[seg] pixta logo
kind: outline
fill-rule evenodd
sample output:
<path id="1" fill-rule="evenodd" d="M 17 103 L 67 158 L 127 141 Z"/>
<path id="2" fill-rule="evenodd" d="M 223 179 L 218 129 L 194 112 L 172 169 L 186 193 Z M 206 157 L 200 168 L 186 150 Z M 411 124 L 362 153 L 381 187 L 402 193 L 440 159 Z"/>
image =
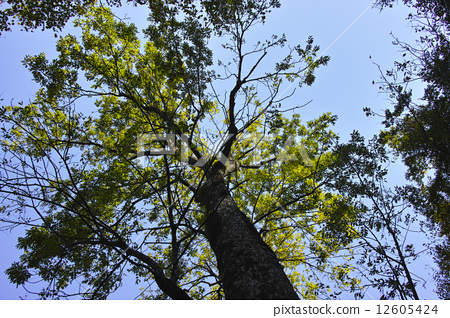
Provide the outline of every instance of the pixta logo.
<path id="1" fill-rule="evenodd" d="M 166 155 L 174 155 L 178 153 L 180 157 L 180 162 L 187 165 L 192 161 L 193 155 L 189 148 L 189 135 L 162 134 L 146 133 L 138 136 L 137 145 L 137 157 L 144 157 Z M 274 159 L 274 161 L 282 162 L 302 160 L 306 166 L 312 166 L 313 164 L 306 150 L 302 144 L 297 142 L 295 136 L 288 136 L 284 142 L 279 152 Z M 248 152 L 252 157 L 255 163 L 261 162 L 271 158 L 263 158 L 264 149 L 263 145 L 276 139 L 274 135 L 264 135 L 257 133 L 253 133 L 237 138 L 237 142 L 241 142 L 246 141 L 250 150 Z M 225 166 L 233 162 L 224 155 L 221 150 L 224 143 L 233 136 L 228 135 L 219 142 L 219 144 L 214 146 L 206 145 L 205 150 L 201 158 L 195 158 L 193 166 L 202 167 L 213 157 L 222 162 Z M 203 144 L 207 138 L 201 138 Z"/>

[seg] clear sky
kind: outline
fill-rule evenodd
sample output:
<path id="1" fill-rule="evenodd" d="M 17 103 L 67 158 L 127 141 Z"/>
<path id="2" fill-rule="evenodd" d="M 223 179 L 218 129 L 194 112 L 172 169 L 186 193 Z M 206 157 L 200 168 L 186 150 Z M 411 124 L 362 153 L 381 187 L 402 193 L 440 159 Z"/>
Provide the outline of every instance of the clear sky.
<path id="1" fill-rule="evenodd" d="M 362 111 L 362 107 L 370 107 L 374 110 L 380 110 L 391 106 L 387 96 L 379 93 L 378 86 L 371 83 L 379 79 L 379 72 L 372 60 L 386 69 L 391 68 L 395 60 L 400 60 L 402 53 L 398 52 L 398 47 L 393 46 L 391 32 L 404 41 L 412 43 L 415 35 L 405 19 L 409 11 L 402 4 L 382 12 L 371 8 L 372 0 L 282 0 L 282 7 L 269 15 L 265 26 L 261 26 L 254 33 L 255 41 L 264 40 L 272 34 L 286 34 L 289 45 L 304 44 L 308 36 L 312 35 L 323 52 L 331 57 L 329 65 L 320 69 L 317 73 L 317 78 L 312 87 L 301 88 L 289 102 L 296 106 L 312 100 L 312 103 L 303 109 L 301 114 L 305 120 L 313 119 L 325 112 L 333 112 L 339 116 L 339 120 L 334 130 L 345 140 L 353 130 L 358 130 L 369 139 L 382 128 L 377 118 L 367 118 Z M 14 97 L 14 102 L 30 100 L 38 87 L 31 80 L 31 75 L 20 62 L 26 56 L 46 52 L 49 57 L 54 56 L 55 37 L 51 31 L 27 33 L 17 30 L 0 36 L 0 97 L 8 104 Z M 11 233 L 0 232 L 0 299 L 17 299 L 26 293 L 10 284 L 3 271 L 19 257 L 19 252 L 15 250 L 16 238 L 22 232 L 18 230 Z M 144 7 L 126 7 L 119 10 L 119 17 L 127 14 L 136 25 L 142 29 L 145 25 L 147 13 Z M 110 298 L 131 299 L 139 295 L 138 287 L 133 286 L 117 293 Z M 436 297 L 432 290 L 434 286 L 430 285 L 420 296 L 430 299 Z M 424 278 L 429 279 L 430 268 L 417 269 L 423 272 Z M 396 178 L 402 178 L 401 168 L 392 175 Z M 218 57 L 221 53 L 218 45 L 214 52 Z M 273 61 L 283 56 L 272 56 Z M 220 43 L 219 38 L 212 43 Z"/>

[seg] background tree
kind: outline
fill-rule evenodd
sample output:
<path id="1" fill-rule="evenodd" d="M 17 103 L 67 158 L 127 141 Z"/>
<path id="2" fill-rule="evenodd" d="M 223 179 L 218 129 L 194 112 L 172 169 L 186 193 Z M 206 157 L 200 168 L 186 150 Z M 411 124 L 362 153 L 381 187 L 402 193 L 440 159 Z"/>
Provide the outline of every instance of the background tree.
<path id="1" fill-rule="evenodd" d="M 284 97 L 279 94 L 284 83 L 296 80 L 301 84 L 313 84 L 315 68 L 327 63 L 328 57 L 316 57 L 318 48 L 310 37 L 305 46 L 294 46 L 270 73 L 259 70 L 270 51 L 284 47 L 286 38 L 275 36 L 254 46 L 246 46 L 246 36 L 253 26 L 264 21 L 266 14 L 280 5 L 278 1 L 204 1 L 195 6 L 192 2 L 151 1 L 150 25 L 144 32 L 148 40 L 141 46 L 135 25 L 115 20 L 111 11 L 103 7 L 90 7 L 83 18 L 74 23 L 84 31 L 81 39 L 68 35 L 59 39 L 57 44 L 58 58 L 48 62 L 44 54 L 26 57 L 24 61 L 41 87 L 32 103 L 6 106 L 1 109 L 3 155 L 0 189 L 3 199 L 2 220 L 14 226 L 25 225 L 29 227 L 17 246 L 25 252 L 7 271 L 12 282 L 22 286 L 34 275 L 49 283 L 39 294 L 43 299 L 80 295 L 87 298 L 104 298 L 119 287 L 125 270 L 133 272 L 138 282 L 155 280 L 157 286 L 147 297 L 180 299 L 203 298 L 251 299 L 281 299 L 333 297 L 331 287 L 318 280 L 318 275 L 326 275 L 341 288 L 356 289 L 358 281 L 350 277 L 351 265 L 331 263 L 330 259 L 355 238 L 352 228 L 359 213 L 344 196 L 338 195 L 327 185 L 337 174 L 330 166 L 337 158 L 332 152 L 338 137 L 328 129 L 337 119 L 329 113 L 302 126 L 298 116 L 285 117 Z M 234 64 L 223 64 L 223 74 L 214 74 L 209 68 L 213 61 L 206 41 L 214 33 L 229 39 L 225 47 L 232 55 Z M 72 283 L 79 278 L 91 288 L 85 291 L 72 291 Z M 232 88 L 220 94 L 218 89 L 226 85 Z M 263 138 L 269 131 L 274 136 Z"/>
<path id="2" fill-rule="evenodd" d="M 390 157 L 385 145 L 379 142 L 377 135 L 367 143 L 358 132 L 353 132 L 350 141 L 337 147 L 335 151 L 339 159 L 335 162 L 336 176 L 332 181 L 342 195 L 354 201 L 353 206 L 361 211 L 353 229 L 357 238 L 353 247 L 355 263 L 355 270 L 364 278 L 361 283 L 361 294 L 356 292 L 355 297 L 363 297 L 364 293 L 372 288 L 377 288 L 381 294 L 381 299 L 420 299 L 416 287 L 418 283 L 426 282 L 411 271 L 411 264 L 420 257 L 428 247 L 426 243 L 419 247 L 423 250 L 417 251 L 417 237 L 426 235 L 411 204 L 406 198 L 408 187 L 404 186 L 397 186 L 389 188 L 387 179 L 389 166 L 393 161 Z"/>
<path id="3" fill-rule="evenodd" d="M 380 138 L 393 149 L 397 155 L 401 156 L 408 169 L 406 176 L 417 185 L 409 187 L 408 198 L 415 208 L 428 218 L 430 227 L 438 230 L 443 238 L 437 247 L 435 256 L 441 269 L 436 276 L 439 283 L 438 292 L 443 298 L 448 298 L 449 289 L 448 278 L 448 254 L 442 252 L 449 249 L 450 227 L 449 223 L 450 189 L 450 150 L 449 146 L 450 134 L 449 84 L 450 80 L 450 41 L 450 3 L 445 0 L 426 1 L 418 0 L 404 0 L 405 4 L 417 10 L 415 14 L 410 14 L 409 18 L 414 29 L 421 36 L 415 45 L 407 44 L 395 38 L 395 42 L 404 52 L 404 60 L 396 62 L 395 68 L 382 75 L 382 89 L 386 91 L 395 102 L 394 110 L 386 110 L 384 123 L 387 129 L 380 134 Z M 410 83 L 420 80 L 427 85 L 420 103 L 413 100 L 413 92 L 409 87 Z M 378 1 L 379 7 L 391 6 L 395 1 Z"/>
<path id="4" fill-rule="evenodd" d="M 95 4 L 98 0 L 59 0 L 61 1 L 47 0 L 36 1 L 28 0 L 1 0 L 0 3 L 5 9 L 0 10 L 0 33 L 7 31 L 11 31 L 11 27 L 18 24 L 23 30 L 32 31 L 39 28 L 46 29 L 51 29 L 56 32 L 62 30 L 70 18 L 77 17 L 83 14 L 90 5 Z M 122 0 L 105 0 L 104 4 L 114 6 L 121 6 Z M 146 4 L 147 0 L 128 0 L 125 2 L 131 2 L 136 5 L 142 5 Z"/>

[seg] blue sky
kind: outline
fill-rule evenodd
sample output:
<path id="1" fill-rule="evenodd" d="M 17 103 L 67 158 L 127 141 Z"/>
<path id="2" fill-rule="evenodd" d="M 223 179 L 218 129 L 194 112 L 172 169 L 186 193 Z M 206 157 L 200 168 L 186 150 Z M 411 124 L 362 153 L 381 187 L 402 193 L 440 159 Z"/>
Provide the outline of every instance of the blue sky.
<path id="1" fill-rule="evenodd" d="M 334 130 L 345 140 L 353 130 L 358 130 L 368 138 L 379 131 L 382 127 L 377 118 L 367 118 L 361 109 L 368 106 L 377 111 L 390 107 L 390 102 L 372 82 L 379 80 L 379 72 L 373 61 L 380 65 L 385 69 L 391 68 L 395 60 L 400 60 L 402 55 L 392 43 L 391 32 L 404 41 L 412 43 L 416 37 L 405 18 L 409 11 L 401 5 L 381 12 L 377 9 L 370 8 L 372 1 L 360 0 L 283 0 L 281 8 L 272 12 L 268 17 L 267 24 L 254 31 L 255 41 L 263 40 L 273 34 L 286 34 L 289 45 L 304 44 L 308 36 L 312 35 L 323 51 L 332 58 L 329 65 L 318 70 L 316 82 L 310 87 L 302 87 L 288 102 L 298 105 L 312 100 L 311 104 L 301 110 L 301 115 L 306 120 L 313 119 L 325 112 L 332 112 L 340 117 Z M 9 103 L 14 97 L 14 102 L 31 100 L 38 86 L 31 81 L 31 75 L 23 66 L 21 62 L 25 55 L 31 55 L 46 52 L 49 57 L 54 56 L 54 46 L 55 40 L 53 32 L 22 32 L 15 30 L 0 37 L 0 98 L 4 99 L 3 103 Z M 21 288 L 17 289 L 5 278 L 4 271 L 20 254 L 14 247 L 21 230 L 11 232 L 0 232 L 0 299 L 17 299 L 25 294 Z M 119 17 L 127 14 L 136 25 L 142 29 L 145 25 L 147 13 L 143 7 L 135 8 L 127 7 L 118 11 Z M 117 293 L 111 298 L 132 299 L 139 294 L 138 286 L 133 286 Z M 436 298 L 432 290 L 432 286 L 421 294 L 426 298 Z M 393 179 L 402 178 L 401 165 L 393 173 Z M 429 279 L 431 270 L 425 267 L 416 271 L 423 271 L 424 278 Z M 214 53 L 220 57 L 220 48 L 217 44 Z M 272 56 L 273 61 L 283 56 Z M 219 44 L 221 39 L 216 39 L 213 43 Z"/>

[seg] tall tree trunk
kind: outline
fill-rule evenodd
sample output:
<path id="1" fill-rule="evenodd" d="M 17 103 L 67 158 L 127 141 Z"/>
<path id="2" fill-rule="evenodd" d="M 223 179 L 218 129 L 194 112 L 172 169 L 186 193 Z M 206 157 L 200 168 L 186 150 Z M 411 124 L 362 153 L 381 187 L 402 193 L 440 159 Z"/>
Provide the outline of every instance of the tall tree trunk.
<path id="1" fill-rule="evenodd" d="M 217 259 L 218 268 L 222 281 L 226 299 L 299 299 L 291 283 L 285 273 L 275 254 L 265 243 L 252 223 L 239 208 L 226 187 L 223 176 L 217 172 L 214 176 L 210 176 L 202 187 L 198 200 L 208 210 L 207 220 L 205 224 L 206 234 Z"/>

